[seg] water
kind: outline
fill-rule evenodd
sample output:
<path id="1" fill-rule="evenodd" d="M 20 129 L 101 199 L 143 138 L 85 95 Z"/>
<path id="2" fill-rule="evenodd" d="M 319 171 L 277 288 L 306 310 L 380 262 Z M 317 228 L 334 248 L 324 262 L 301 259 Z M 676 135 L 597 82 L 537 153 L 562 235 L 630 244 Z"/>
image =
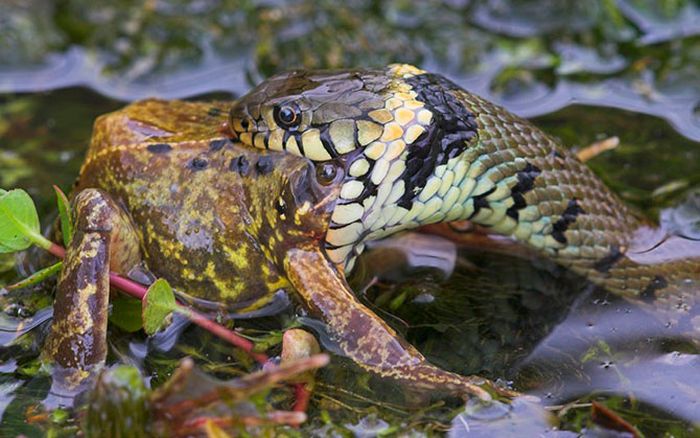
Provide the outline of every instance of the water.
<path id="1" fill-rule="evenodd" d="M 55 3 L 38 1 L 2 3 L 0 11 L 0 187 L 23 187 L 32 194 L 47 225 L 55 213 L 51 184 L 68 190 L 77 174 L 95 117 L 138 98 L 229 98 L 245 92 L 255 81 L 288 67 L 377 67 L 390 62 L 410 62 L 446 75 L 467 88 L 530 118 L 573 148 L 612 136 L 619 136 L 621 146 L 594 159 L 589 165 L 625 200 L 651 219 L 700 188 L 700 8 L 691 1 L 658 2 L 634 0 L 588 2 L 451 0 L 420 2 L 391 1 L 309 2 L 305 1 L 155 2 L 106 6 L 75 0 Z M 696 436 L 700 427 L 697 341 L 669 331 L 644 309 L 600 290 L 546 262 L 467 249 L 457 253 L 455 274 L 443 283 L 441 271 L 431 269 L 403 272 L 365 292 L 366 300 L 436 364 L 460 372 L 511 381 L 517 387 L 541 398 L 555 413 L 563 429 L 596 433 L 590 414 L 592 401 L 601 401 L 649 436 Z M 399 426 L 428 431 L 462 431 L 465 423 L 473 434 L 492 435 L 510 430 L 542 430 L 547 424 L 532 420 L 527 402 L 504 415 L 440 402 L 424 410 L 390 385 L 380 383 L 339 359 L 322 372 L 306 430 L 321 433 L 335 431 L 369 434 Z M 8 432 L 40 435 L 47 424 L 26 422 L 33 404 L 45 397 L 49 382 L 37 376 L 37 352 L 47 325 L 38 325 L 8 348 L 9 328 L 46 319 L 47 291 L 39 288 L 14 297 L 0 296 L 5 311 L 0 328 L 5 347 L 0 348 L 0 436 Z M 225 379 L 250 371 L 251 365 L 219 341 L 192 327 L 159 343 L 112 326 L 110 362 L 134 363 L 153 387 L 165 382 L 181 356 L 190 355 L 207 371 Z M 297 321 L 292 308 L 278 317 L 240 323 L 248 334 L 277 348 L 277 331 Z M 667 210 L 666 222 L 697 237 L 697 209 Z M 0 255 L 0 285 L 14 281 L 25 266 Z M 68 432 L 75 422 L 54 423 Z M 292 394 L 277 397 L 288 402 Z"/>

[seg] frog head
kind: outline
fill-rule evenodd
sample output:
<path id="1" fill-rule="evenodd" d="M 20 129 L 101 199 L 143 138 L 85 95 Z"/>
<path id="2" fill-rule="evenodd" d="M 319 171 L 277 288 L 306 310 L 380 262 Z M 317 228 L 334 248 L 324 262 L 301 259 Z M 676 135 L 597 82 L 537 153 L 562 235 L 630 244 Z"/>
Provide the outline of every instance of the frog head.
<path id="1" fill-rule="evenodd" d="M 251 169 L 249 175 L 255 175 L 255 183 L 242 185 L 246 198 L 245 205 L 249 212 L 246 216 L 250 222 L 246 227 L 256 240 L 268 259 L 273 260 L 281 267 L 288 251 L 293 248 L 324 248 L 324 241 L 339 194 L 344 175 L 343 168 L 334 162 L 314 163 L 305 158 L 283 153 L 249 150 L 239 157 L 248 157 Z"/>

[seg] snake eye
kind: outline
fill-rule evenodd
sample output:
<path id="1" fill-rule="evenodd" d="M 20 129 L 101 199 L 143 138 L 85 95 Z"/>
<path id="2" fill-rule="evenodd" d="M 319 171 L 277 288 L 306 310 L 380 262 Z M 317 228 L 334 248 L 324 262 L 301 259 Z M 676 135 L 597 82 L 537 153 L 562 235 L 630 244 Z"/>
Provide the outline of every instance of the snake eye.
<path id="1" fill-rule="evenodd" d="M 286 105 L 284 106 L 275 106 L 273 112 L 273 116 L 276 123 L 281 127 L 287 129 L 295 128 L 300 125 L 301 120 L 301 116 L 299 108 L 294 105 Z"/>
<path id="2" fill-rule="evenodd" d="M 318 182 L 322 185 L 326 186 L 336 181 L 337 177 L 342 173 L 338 165 L 332 162 L 325 162 L 317 164 L 316 169 L 316 178 Z"/>

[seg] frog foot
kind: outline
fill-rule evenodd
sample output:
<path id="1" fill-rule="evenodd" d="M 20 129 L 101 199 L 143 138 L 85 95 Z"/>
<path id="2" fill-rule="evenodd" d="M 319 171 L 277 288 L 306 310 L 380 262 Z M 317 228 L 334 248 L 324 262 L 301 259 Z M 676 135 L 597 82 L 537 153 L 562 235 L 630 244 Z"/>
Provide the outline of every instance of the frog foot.
<path id="1" fill-rule="evenodd" d="M 501 387 L 486 379 L 475 376 L 464 376 L 443 370 L 429 363 L 421 354 L 367 307 L 359 302 L 347 284 L 344 277 L 319 249 L 302 249 L 296 248 L 288 251 L 285 261 L 285 269 L 290 280 L 311 312 L 325 321 L 328 330 L 342 352 L 364 369 L 378 376 L 392 379 L 414 390 L 425 392 L 441 392 L 458 397 L 475 396 L 483 400 L 492 400 L 492 394 L 508 398 L 516 397 L 518 393 Z"/>

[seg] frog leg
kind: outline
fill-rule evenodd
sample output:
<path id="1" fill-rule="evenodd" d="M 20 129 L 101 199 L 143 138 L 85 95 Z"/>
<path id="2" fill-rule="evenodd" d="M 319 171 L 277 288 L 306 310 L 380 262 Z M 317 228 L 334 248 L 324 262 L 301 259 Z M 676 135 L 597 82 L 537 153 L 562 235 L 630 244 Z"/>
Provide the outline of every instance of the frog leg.
<path id="1" fill-rule="evenodd" d="M 139 242 L 132 223 L 120 207 L 106 193 L 93 189 L 87 189 L 79 193 L 74 200 L 73 213 L 76 220 L 75 231 L 71 242 L 67 248 L 63 267 L 59 277 L 54 306 L 54 312 L 51 330 L 43 350 L 43 358 L 65 369 L 74 370 L 70 378 L 76 384 L 91 374 L 91 369 L 104 363 L 107 352 L 106 334 L 108 315 L 110 270 L 124 274 L 140 260 Z"/>
<path id="2" fill-rule="evenodd" d="M 491 399 L 488 388 L 501 395 L 512 397 L 517 393 L 499 388 L 484 378 L 463 376 L 443 370 L 429 363 L 416 349 L 403 339 L 379 317 L 357 300 L 343 276 L 319 249 L 294 248 L 287 252 L 284 265 L 289 279 L 311 311 L 324 320 L 330 333 L 343 353 L 364 369 L 380 376 L 394 379 L 416 390 L 433 391 L 442 391 L 459 396 L 474 395 L 482 399 Z"/>

